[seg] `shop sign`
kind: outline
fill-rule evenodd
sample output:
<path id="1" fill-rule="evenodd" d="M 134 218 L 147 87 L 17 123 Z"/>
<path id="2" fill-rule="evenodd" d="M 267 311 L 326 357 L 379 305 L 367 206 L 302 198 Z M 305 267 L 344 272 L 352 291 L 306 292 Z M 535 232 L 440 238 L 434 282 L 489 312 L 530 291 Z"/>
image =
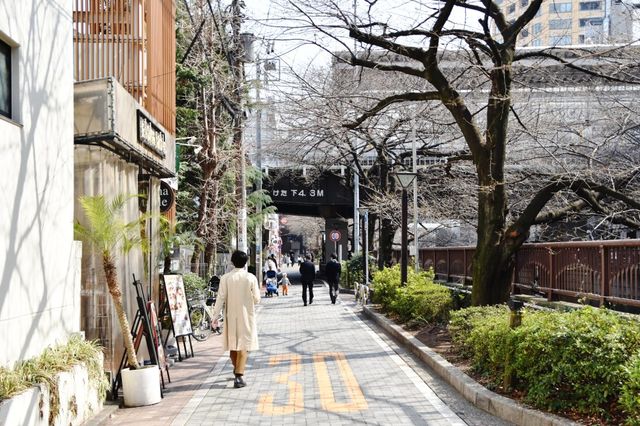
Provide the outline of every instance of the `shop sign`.
<path id="1" fill-rule="evenodd" d="M 137 115 L 137 122 L 138 138 L 139 142 L 153 151 L 162 158 L 165 158 L 166 154 L 166 136 L 164 132 L 148 118 L 144 114 L 142 111 L 138 110 Z"/>
<path id="2" fill-rule="evenodd" d="M 160 185 L 160 211 L 163 213 L 167 212 L 173 205 L 175 200 L 175 196 L 173 190 L 167 182 L 161 180 Z"/>

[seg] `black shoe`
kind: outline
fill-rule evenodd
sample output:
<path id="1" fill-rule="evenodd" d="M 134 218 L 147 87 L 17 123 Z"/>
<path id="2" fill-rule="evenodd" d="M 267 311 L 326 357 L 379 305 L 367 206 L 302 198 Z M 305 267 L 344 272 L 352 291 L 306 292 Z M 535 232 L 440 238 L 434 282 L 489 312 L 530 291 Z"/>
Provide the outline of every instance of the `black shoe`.
<path id="1" fill-rule="evenodd" d="M 246 382 L 243 380 L 242 376 L 236 376 L 234 380 L 234 388 L 241 388 L 246 386 Z"/>
<path id="2" fill-rule="evenodd" d="M 307 303 L 304 303 L 304 306 L 307 306 Z"/>
<path id="3" fill-rule="evenodd" d="M 313 299 L 312 298 L 309 302 L 309 304 L 312 304 L 313 303 Z"/>

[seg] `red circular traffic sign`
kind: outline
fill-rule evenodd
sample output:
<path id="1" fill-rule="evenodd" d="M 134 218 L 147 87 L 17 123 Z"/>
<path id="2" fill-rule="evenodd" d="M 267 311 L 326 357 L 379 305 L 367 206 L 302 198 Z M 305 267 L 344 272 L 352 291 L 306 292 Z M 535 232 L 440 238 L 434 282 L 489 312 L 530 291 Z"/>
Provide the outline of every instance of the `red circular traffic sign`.
<path id="1" fill-rule="evenodd" d="M 338 230 L 331 230 L 329 234 L 329 238 L 330 240 L 335 242 L 340 241 L 341 237 L 341 232 Z"/>

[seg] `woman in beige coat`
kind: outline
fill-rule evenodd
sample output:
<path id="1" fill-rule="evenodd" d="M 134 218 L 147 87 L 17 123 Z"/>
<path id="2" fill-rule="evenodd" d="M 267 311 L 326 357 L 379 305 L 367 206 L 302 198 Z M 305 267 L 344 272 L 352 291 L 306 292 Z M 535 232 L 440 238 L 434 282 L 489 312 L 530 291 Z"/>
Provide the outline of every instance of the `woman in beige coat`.
<path id="1" fill-rule="evenodd" d="M 248 352 L 259 349 L 258 342 L 256 319 L 254 305 L 260 302 L 260 292 L 257 279 L 254 275 L 244 270 L 248 258 L 247 254 L 241 251 L 236 251 L 232 254 L 231 261 L 236 268 L 222 276 L 216 302 L 214 307 L 213 318 L 216 318 L 224 307 L 224 318 L 225 324 L 223 334 L 224 351 L 229 350 L 235 376 L 234 387 L 239 388 L 247 386 L 243 378 Z"/>

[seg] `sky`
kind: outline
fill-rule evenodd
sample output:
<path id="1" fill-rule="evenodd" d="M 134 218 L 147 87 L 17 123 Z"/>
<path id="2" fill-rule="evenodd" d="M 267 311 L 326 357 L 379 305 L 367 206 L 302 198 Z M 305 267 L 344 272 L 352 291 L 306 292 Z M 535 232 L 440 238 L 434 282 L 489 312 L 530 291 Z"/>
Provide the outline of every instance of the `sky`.
<path id="1" fill-rule="evenodd" d="M 298 73 L 303 73 L 310 67 L 318 67 L 327 66 L 331 60 L 331 55 L 322 49 L 305 42 L 304 40 L 314 40 L 323 44 L 333 51 L 345 49 L 338 42 L 329 39 L 310 29 L 300 29 L 301 24 L 299 20 L 292 19 L 294 15 L 290 12 L 283 12 L 282 4 L 286 4 L 288 0 L 245 0 L 245 14 L 247 18 L 242 30 L 255 34 L 259 40 L 255 45 L 260 57 L 278 57 L 282 62 L 283 67 L 290 67 Z M 373 10 L 373 15 L 376 21 L 389 23 L 397 28 L 405 28 L 430 15 L 442 2 L 427 0 L 378 0 Z M 477 29 L 477 16 L 469 16 L 466 11 L 460 10 L 452 16 L 457 28 Z M 357 15 L 363 16 L 367 11 L 367 1 L 356 0 Z M 353 0 L 333 0 L 343 5 L 344 12 L 351 14 L 353 9 Z M 343 40 L 351 49 L 354 42 L 343 33 Z"/>

